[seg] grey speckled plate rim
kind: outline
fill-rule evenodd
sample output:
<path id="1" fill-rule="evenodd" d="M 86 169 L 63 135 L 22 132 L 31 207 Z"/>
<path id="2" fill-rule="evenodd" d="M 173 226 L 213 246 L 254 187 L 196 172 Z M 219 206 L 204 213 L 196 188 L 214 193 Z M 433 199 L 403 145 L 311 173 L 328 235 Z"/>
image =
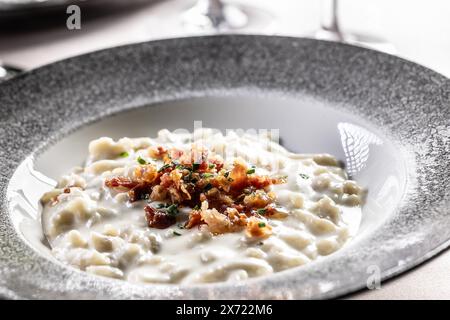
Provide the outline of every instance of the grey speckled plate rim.
<path id="1" fill-rule="evenodd" d="M 448 247 L 450 243 L 449 219 L 450 194 L 449 162 L 441 161 L 449 157 L 450 151 L 448 127 L 450 103 L 450 81 L 437 73 L 402 59 L 373 51 L 345 45 L 300 38 L 234 35 L 162 40 L 105 50 L 66 60 L 34 70 L 0 86 L 0 143 L 0 294 L 12 298 L 157 298 L 165 299 L 188 298 L 331 298 L 363 288 L 367 278 L 366 267 L 375 264 L 381 267 L 383 279 L 393 276 L 420 263 Z M 218 94 L 246 88 L 262 93 L 264 89 L 291 96 L 308 94 L 335 102 L 337 108 L 353 113 L 380 127 L 398 145 L 413 168 L 409 174 L 410 182 L 403 202 L 399 205 L 396 214 L 355 246 L 351 244 L 327 258 L 300 268 L 279 273 L 266 278 L 253 279 L 240 284 L 217 284 L 194 286 L 133 285 L 119 281 L 92 276 L 47 260 L 23 242 L 11 225 L 5 195 L 8 181 L 18 164 L 28 155 L 42 149 L 77 127 L 105 116 L 147 104 L 201 95 Z M 73 119 L 69 125 L 61 119 Z"/>

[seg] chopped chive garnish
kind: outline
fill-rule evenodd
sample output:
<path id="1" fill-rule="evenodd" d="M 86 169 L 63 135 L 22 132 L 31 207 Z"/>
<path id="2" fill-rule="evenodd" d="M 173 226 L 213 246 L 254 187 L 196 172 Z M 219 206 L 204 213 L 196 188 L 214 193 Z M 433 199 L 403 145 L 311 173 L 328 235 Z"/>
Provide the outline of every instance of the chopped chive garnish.
<path id="1" fill-rule="evenodd" d="M 168 214 L 173 216 L 177 214 L 178 214 L 178 206 L 175 204 L 173 204 L 168 207 L 167 208 L 167 212 Z"/>
<path id="2" fill-rule="evenodd" d="M 209 178 L 213 176 L 213 174 L 211 173 L 205 173 L 201 176 L 204 178 Z"/>
<path id="3" fill-rule="evenodd" d="M 261 215 L 265 215 L 267 211 L 267 209 L 265 208 L 261 208 L 257 210 L 257 213 Z"/>
<path id="4" fill-rule="evenodd" d="M 199 169 L 200 165 L 199 163 L 194 163 L 192 166 L 193 171 L 195 171 Z"/>
<path id="5" fill-rule="evenodd" d="M 225 171 L 224 177 L 228 178 L 228 177 L 230 173 L 228 170 L 226 173 Z"/>
<path id="6" fill-rule="evenodd" d="M 255 168 L 250 168 L 252 169 L 247 170 L 247 174 L 254 174 L 255 172 Z"/>
<path id="7" fill-rule="evenodd" d="M 182 234 L 174 230 L 173 229 L 173 234 L 177 236 L 181 236 Z"/>
<path id="8" fill-rule="evenodd" d="M 204 190 L 204 191 L 208 191 L 209 190 L 213 187 L 211 183 L 209 183 L 205 185 Z"/>
<path id="9" fill-rule="evenodd" d="M 264 228 L 266 225 L 266 223 L 262 222 L 261 221 L 258 225 L 259 228 Z"/>
<path id="10" fill-rule="evenodd" d="M 305 179 L 309 179 L 309 176 L 305 174 L 301 173 L 299 173 L 299 176 L 304 179 L 307 180 Z"/>
<path id="11" fill-rule="evenodd" d="M 147 163 L 147 161 L 140 156 L 137 158 L 137 162 L 142 165 L 148 164 Z"/>
<path id="12" fill-rule="evenodd" d="M 123 152 L 122 152 L 118 155 L 122 158 L 125 158 L 129 156 L 129 153 L 125 151 Z"/>
<path id="13" fill-rule="evenodd" d="M 209 169 L 211 169 L 215 168 L 215 164 L 209 164 Z"/>
<path id="14" fill-rule="evenodd" d="M 193 209 L 194 210 L 199 210 L 200 209 L 198 205 L 195 205 Z"/>

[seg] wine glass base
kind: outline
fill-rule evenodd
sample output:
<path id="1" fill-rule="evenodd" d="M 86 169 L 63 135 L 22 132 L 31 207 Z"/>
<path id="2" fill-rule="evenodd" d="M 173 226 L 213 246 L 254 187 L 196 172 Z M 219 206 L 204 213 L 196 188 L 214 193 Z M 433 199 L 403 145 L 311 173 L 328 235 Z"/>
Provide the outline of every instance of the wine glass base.
<path id="1" fill-rule="evenodd" d="M 348 33 L 343 33 L 330 30 L 320 29 L 322 30 L 317 31 L 314 36 L 316 39 L 330 41 L 340 42 L 362 47 L 372 49 L 390 54 L 396 54 L 397 51 L 394 45 L 382 39 L 373 36 Z"/>
<path id="2" fill-rule="evenodd" d="M 242 5 L 224 4 L 222 9 L 222 14 L 218 17 L 211 17 L 205 8 L 195 5 L 182 14 L 182 23 L 186 31 L 194 33 L 206 33 L 246 31 L 249 32 L 263 32 L 268 33 L 272 32 L 274 23 L 274 17 L 269 13 L 261 9 L 251 7 Z"/>

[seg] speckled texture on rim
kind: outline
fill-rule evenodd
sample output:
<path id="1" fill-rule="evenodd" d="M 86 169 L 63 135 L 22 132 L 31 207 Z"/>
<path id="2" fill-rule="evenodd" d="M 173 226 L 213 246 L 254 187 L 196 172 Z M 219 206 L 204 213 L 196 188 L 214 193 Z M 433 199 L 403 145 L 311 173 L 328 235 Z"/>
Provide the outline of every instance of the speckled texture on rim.
<path id="1" fill-rule="evenodd" d="M 56 63 L 23 75 L 0 86 L 0 295 L 13 298 L 154 298 L 166 299 L 187 298 L 317 298 L 332 297 L 350 292 L 365 286 L 367 277 L 366 268 L 370 265 L 380 265 L 384 279 L 409 268 L 449 246 L 450 235 L 450 160 L 450 81 L 435 72 L 392 56 L 350 46 L 305 39 L 257 36 L 217 36 L 158 41 L 106 50 Z M 349 246 L 319 262 L 266 277 L 237 284 L 216 284 L 195 286 L 137 285 L 90 275 L 48 260 L 24 243 L 11 224 L 5 196 L 9 180 L 18 164 L 26 157 L 80 126 L 109 114 L 157 102 L 242 88 L 274 90 L 293 96 L 305 93 L 327 99 L 379 127 L 407 152 L 411 166 L 407 176 L 412 182 L 394 216 L 355 246 Z"/>

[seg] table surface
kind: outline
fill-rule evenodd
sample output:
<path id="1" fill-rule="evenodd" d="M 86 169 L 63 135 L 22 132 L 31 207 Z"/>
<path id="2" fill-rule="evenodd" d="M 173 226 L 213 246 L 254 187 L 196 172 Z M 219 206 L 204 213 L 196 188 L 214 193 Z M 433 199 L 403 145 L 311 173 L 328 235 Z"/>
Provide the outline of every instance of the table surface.
<path id="1" fill-rule="evenodd" d="M 82 30 L 68 30 L 65 25 L 66 15 L 64 9 L 58 18 L 59 24 L 48 25 L 30 30 L 19 26 L 13 28 L 9 26 L 0 31 L 0 56 L 3 61 L 27 69 L 32 69 L 61 59 L 99 49 L 130 43 L 191 34 L 180 22 L 180 14 L 192 4 L 191 0 L 156 1 L 141 7 L 101 14 L 94 18 L 84 19 L 85 14 L 82 10 Z M 444 0 L 427 1 L 423 0 L 381 0 L 375 1 L 341 0 L 339 12 L 342 28 L 347 32 L 374 36 L 384 39 L 394 45 L 397 55 L 426 66 L 450 78 L 450 1 Z M 378 290 L 364 290 L 346 297 L 350 299 L 450 299 L 450 249 L 431 260 L 403 274 L 383 283 Z M 321 1 L 302 0 L 242 0 L 233 2 L 256 7 L 270 13 L 274 18 L 274 22 L 268 29 L 246 30 L 251 33 L 265 33 L 296 36 L 312 36 L 320 25 Z"/>

